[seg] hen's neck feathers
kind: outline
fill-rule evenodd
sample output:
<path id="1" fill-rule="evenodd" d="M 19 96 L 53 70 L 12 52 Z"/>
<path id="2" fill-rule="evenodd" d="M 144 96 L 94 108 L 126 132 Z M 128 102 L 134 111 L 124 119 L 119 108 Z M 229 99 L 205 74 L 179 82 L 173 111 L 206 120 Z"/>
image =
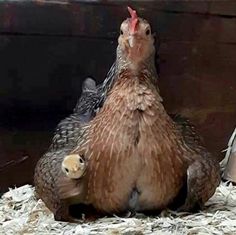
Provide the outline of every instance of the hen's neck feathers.
<path id="1" fill-rule="evenodd" d="M 112 65 L 102 85 L 101 90 L 101 101 L 100 99 L 101 106 L 105 100 L 107 96 L 107 94 L 112 88 L 115 82 L 118 78 L 119 73 L 124 70 L 130 69 L 130 65 L 133 63 L 123 58 L 122 52 L 118 46 L 117 51 L 117 56 L 116 60 Z M 133 69 L 133 72 L 137 73 L 142 70 L 143 71 L 147 71 L 151 74 L 152 80 L 153 78 L 155 85 L 156 83 L 158 78 L 158 74 L 157 73 L 154 59 L 155 57 L 155 51 L 154 51 L 149 58 L 139 64 L 139 66 L 136 66 L 136 70 L 134 71 Z"/>
<path id="2" fill-rule="evenodd" d="M 132 69 L 134 73 L 138 74 L 139 72 L 143 70 L 147 70 L 152 73 L 153 77 L 157 78 L 157 74 L 155 66 L 155 59 L 154 61 L 155 55 L 155 49 L 151 55 L 145 59 L 142 60 L 137 62 L 130 59 L 126 56 L 124 56 L 124 54 L 118 45 L 117 49 L 116 68 L 116 73 L 120 73 L 118 72 L 125 69 Z"/>

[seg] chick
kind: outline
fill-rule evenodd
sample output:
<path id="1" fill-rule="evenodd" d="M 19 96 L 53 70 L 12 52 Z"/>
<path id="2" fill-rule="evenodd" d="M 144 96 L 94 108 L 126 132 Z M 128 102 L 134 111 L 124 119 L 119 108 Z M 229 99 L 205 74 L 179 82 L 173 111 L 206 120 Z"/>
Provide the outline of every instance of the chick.
<path id="1" fill-rule="evenodd" d="M 64 159 L 62 163 L 61 168 L 65 175 L 69 178 L 73 179 L 77 179 L 81 178 L 84 174 L 86 169 L 86 163 L 82 156 L 81 156 L 78 154 L 70 154 L 72 155 L 67 155 Z"/>

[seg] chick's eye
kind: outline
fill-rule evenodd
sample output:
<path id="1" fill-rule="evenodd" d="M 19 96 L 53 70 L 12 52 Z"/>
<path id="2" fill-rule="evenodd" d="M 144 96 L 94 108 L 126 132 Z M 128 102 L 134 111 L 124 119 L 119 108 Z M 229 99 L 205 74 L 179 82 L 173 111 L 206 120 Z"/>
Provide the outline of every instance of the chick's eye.
<path id="1" fill-rule="evenodd" d="M 123 30 L 120 30 L 120 34 L 123 35 Z"/>
<path id="2" fill-rule="evenodd" d="M 79 161 L 81 164 L 84 163 L 83 159 L 81 158 L 80 157 Z"/>
<path id="3" fill-rule="evenodd" d="M 68 173 L 69 172 L 68 168 L 65 168 L 65 171 Z"/>
<path id="4" fill-rule="evenodd" d="M 148 29 L 147 28 L 146 33 L 147 36 L 150 35 L 150 29 Z"/>

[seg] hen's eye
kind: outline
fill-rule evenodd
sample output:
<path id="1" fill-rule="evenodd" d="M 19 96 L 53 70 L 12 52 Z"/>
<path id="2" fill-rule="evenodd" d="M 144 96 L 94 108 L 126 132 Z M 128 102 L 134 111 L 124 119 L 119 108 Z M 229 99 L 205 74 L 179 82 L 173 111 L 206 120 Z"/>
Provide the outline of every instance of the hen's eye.
<path id="1" fill-rule="evenodd" d="M 120 34 L 123 35 L 123 31 L 121 30 L 120 29 Z"/>
<path id="2" fill-rule="evenodd" d="M 150 29 L 147 29 L 146 32 L 147 37 L 150 33 Z"/>

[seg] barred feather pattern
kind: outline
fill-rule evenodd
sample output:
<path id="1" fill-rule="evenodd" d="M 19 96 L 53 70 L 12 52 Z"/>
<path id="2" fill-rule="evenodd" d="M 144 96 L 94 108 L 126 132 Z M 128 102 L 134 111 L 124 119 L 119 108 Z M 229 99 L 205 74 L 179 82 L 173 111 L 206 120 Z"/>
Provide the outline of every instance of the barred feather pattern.
<path id="1" fill-rule="evenodd" d="M 96 110 L 101 96 L 98 92 L 92 92 L 88 91 L 90 92 L 83 92 L 74 109 L 74 113 L 64 119 L 58 124 L 53 137 L 51 145 L 49 149 L 49 151 L 66 148 L 70 146 L 71 148 L 75 147 L 78 141 L 82 138 L 83 134 L 82 126 L 90 121 L 96 114 Z"/>
<path id="2" fill-rule="evenodd" d="M 59 209 L 62 202 L 61 199 L 71 197 L 74 195 L 78 195 L 81 191 L 81 187 L 82 186 L 78 187 L 78 182 L 69 180 L 68 177 L 64 176 L 61 170 L 61 164 L 65 156 L 71 152 L 71 148 L 66 148 L 62 149 L 48 152 L 41 157 L 37 163 L 34 177 L 35 189 L 37 197 L 42 199 L 48 208 L 56 215 L 58 209 Z"/>
<path id="3" fill-rule="evenodd" d="M 188 146 L 190 148 L 194 151 L 200 154 L 209 155 L 210 155 L 205 146 L 203 139 L 199 134 L 197 131 L 195 126 L 186 118 L 178 114 L 169 114 L 170 117 L 173 121 L 174 122 L 177 129 L 181 134 L 181 137 L 182 135 L 184 141 Z"/>

